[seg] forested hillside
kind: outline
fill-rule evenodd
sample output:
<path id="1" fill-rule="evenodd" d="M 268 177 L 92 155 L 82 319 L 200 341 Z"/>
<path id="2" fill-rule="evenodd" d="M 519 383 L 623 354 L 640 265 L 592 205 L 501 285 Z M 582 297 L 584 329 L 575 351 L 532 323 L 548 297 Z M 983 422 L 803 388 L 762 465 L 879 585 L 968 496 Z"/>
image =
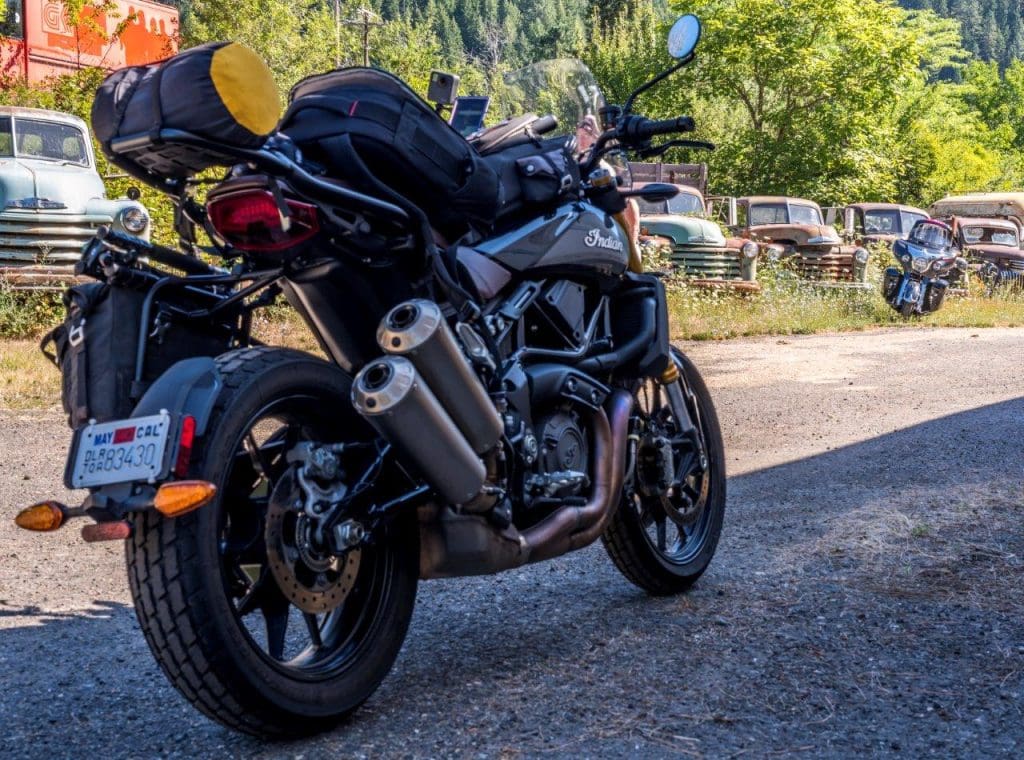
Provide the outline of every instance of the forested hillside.
<path id="1" fill-rule="evenodd" d="M 462 49 L 477 57 L 486 58 L 500 48 L 506 57 L 515 61 L 553 57 L 574 49 L 580 44 L 585 23 L 595 11 L 606 22 L 630 4 L 628 0 L 373 0 L 369 5 L 389 19 L 413 17 L 432 20 L 445 53 L 453 54 Z M 897 0 L 907 10 L 931 10 L 940 16 L 952 18 L 961 23 L 965 50 L 986 61 L 996 61 L 1003 70 L 1024 52 L 1024 30 L 1021 13 L 1021 0 Z M 666 0 L 646 1 L 662 11 L 667 5 Z"/>
<path id="2" fill-rule="evenodd" d="M 1003 70 L 1024 52 L 1024 31 L 1022 25 L 1020 0 L 899 0 L 902 7 L 913 10 L 920 9 L 932 10 L 941 16 L 953 18 L 961 22 L 964 48 L 984 60 L 997 62 Z"/>

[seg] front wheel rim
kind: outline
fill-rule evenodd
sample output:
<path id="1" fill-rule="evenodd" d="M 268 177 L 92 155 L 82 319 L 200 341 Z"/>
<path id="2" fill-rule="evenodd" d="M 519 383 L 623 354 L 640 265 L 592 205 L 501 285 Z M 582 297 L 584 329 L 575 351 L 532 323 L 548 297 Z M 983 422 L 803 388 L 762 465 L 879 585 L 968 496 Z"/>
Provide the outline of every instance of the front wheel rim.
<path id="1" fill-rule="evenodd" d="M 697 558 L 706 546 L 713 522 L 714 484 L 714 457 L 708 456 L 707 467 L 697 475 L 688 475 L 681 486 L 687 494 L 700 500 L 700 514 L 693 520 L 676 522 L 671 518 L 667 509 L 659 503 L 659 497 L 642 497 L 635 492 L 630 495 L 628 505 L 637 515 L 644 539 L 652 550 L 663 562 L 676 567 L 688 565 Z M 667 399 L 657 383 L 648 382 L 637 393 L 637 408 L 649 418 L 662 413 L 660 404 L 667 403 Z M 694 415 L 707 455 L 707 430 L 703 413 Z M 685 373 L 685 367 L 675 360 L 680 373 Z M 661 499 L 670 498 L 662 495 Z"/>

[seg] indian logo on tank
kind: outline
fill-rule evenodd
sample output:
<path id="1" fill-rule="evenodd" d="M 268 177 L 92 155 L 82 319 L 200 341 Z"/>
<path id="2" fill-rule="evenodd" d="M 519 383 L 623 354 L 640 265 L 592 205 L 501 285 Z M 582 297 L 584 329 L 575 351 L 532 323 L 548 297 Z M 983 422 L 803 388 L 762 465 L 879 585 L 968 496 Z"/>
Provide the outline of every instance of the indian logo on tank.
<path id="1" fill-rule="evenodd" d="M 606 237 L 601 235 L 601 231 L 595 227 L 589 231 L 584 239 L 584 244 L 589 247 L 606 249 L 621 252 L 625 249 L 622 242 L 615 237 L 610 235 Z"/>

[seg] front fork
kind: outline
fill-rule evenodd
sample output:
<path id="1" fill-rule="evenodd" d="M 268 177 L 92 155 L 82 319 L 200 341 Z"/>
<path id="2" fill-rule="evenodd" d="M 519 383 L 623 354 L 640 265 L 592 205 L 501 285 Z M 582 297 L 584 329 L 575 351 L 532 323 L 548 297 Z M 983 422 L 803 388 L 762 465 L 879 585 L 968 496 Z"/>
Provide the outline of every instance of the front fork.
<path id="1" fill-rule="evenodd" d="M 708 459 L 700 429 L 699 409 L 695 394 L 686 382 L 673 356 L 668 366 L 659 379 L 659 382 L 666 391 L 673 416 L 679 429 L 680 436 L 689 440 L 693 445 L 700 471 L 707 471 Z"/>

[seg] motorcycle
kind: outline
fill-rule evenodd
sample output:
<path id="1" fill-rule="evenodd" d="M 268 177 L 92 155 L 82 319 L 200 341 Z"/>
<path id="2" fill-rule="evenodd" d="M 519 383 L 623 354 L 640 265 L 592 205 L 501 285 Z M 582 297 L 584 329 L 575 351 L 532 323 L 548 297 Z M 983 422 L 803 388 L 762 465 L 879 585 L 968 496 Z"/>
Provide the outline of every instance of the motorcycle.
<path id="1" fill-rule="evenodd" d="M 601 161 L 615 149 L 651 156 L 691 141 L 653 139 L 695 130 L 688 116 L 656 122 L 633 112 L 636 97 L 694 59 L 701 23 L 688 14 L 673 26 L 668 45 L 675 62 L 619 106 L 601 106 L 603 130 L 592 149 L 577 161 L 572 137 L 545 138 L 555 120 L 529 114 L 479 134 L 459 181 L 500 176 L 502 214 L 482 224 L 481 192 L 434 198 L 387 162 L 400 153 L 423 161 L 423 140 L 404 140 L 371 166 L 357 149 L 380 137 L 380 125 L 360 133 L 359 113 L 390 120 L 382 93 L 403 93 L 396 132 L 434 129 L 400 81 L 370 68 L 332 72 L 298 85 L 279 133 L 254 149 L 168 127 L 103 143 L 120 164 L 176 198 L 184 252 L 104 230 L 85 250 L 77 271 L 99 282 L 69 295 L 69 321 L 55 332 L 69 413 L 78 424 L 68 457 L 65 484 L 90 491 L 79 507 L 46 501 L 19 512 L 19 527 L 46 532 L 87 516 L 86 541 L 123 540 L 136 614 L 151 651 L 169 679 L 199 711 L 233 729 L 267 737 L 307 735 L 334 726 L 369 697 L 389 671 L 405 637 L 420 580 L 492 574 L 576 552 L 600 539 L 623 576 L 652 595 L 683 593 L 708 569 L 722 529 L 726 498 L 724 447 L 712 399 L 695 365 L 669 342 L 665 291 L 658 277 L 644 273 L 617 216 L 631 194 L 654 201 L 675 195 L 673 186 L 619 187 Z M 327 357 L 259 344 L 252 336 L 252 314 L 283 295 L 304 319 Z M 197 183 L 182 170 L 198 157 L 234 166 L 199 205 L 190 193 Z M 193 257 L 198 231 L 205 231 L 224 267 Z M 339 106 L 337 82 L 374 85 Z M 164 91 L 174 92 L 170 69 L 163 75 Z M 325 124 L 336 131 L 317 143 Z"/>
<path id="2" fill-rule="evenodd" d="M 883 280 L 883 295 L 887 303 L 904 317 L 934 312 L 941 307 L 948 288 L 962 279 L 968 268 L 968 262 L 959 255 L 954 243 L 951 227 L 940 221 L 926 218 L 915 224 L 906 240 L 899 240 L 894 243 L 893 254 L 902 266 L 902 270 L 896 267 L 889 267 L 885 270 Z"/>

